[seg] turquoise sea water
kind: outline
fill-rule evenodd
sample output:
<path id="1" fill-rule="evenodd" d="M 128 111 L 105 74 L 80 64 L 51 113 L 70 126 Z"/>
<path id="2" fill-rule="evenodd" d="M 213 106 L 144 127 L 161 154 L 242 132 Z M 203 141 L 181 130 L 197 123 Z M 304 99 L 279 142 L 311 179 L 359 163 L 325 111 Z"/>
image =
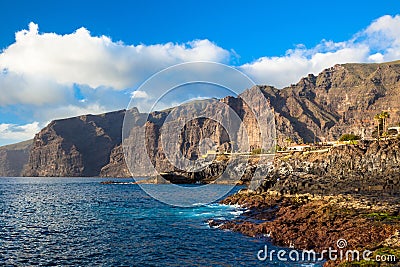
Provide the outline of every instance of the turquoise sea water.
<path id="1" fill-rule="evenodd" d="M 209 219 L 231 219 L 243 212 L 240 208 L 232 206 L 213 204 L 200 207 L 186 208 L 173 207 L 159 202 L 150 197 L 138 185 L 126 184 L 102 185 L 99 178 L 0 178 L 0 266 L 180 266 L 312 266 L 302 263 L 272 262 L 262 262 L 257 259 L 257 252 L 267 244 L 271 246 L 264 238 L 250 238 L 237 233 L 210 228 L 205 221 Z"/>

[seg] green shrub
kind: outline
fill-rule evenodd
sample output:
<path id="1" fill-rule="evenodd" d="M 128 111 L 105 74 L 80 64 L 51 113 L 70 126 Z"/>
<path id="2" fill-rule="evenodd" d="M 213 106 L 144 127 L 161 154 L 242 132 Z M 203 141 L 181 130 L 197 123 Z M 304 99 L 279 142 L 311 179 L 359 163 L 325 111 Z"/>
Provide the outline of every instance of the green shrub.
<path id="1" fill-rule="evenodd" d="M 362 137 L 352 134 L 344 134 L 340 137 L 339 141 L 349 141 L 360 140 L 361 138 Z"/>
<path id="2" fill-rule="evenodd" d="M 252 150 L 252 154 L 255 155 L 265 153 L 264 149 L 260 148 L 257 148 Z"/>

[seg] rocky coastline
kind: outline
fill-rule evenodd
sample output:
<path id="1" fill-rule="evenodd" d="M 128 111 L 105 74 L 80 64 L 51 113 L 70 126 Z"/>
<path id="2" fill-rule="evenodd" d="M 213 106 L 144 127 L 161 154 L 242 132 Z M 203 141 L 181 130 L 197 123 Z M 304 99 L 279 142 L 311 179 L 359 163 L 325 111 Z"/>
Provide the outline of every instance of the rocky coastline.
<path id="1" fill-rule="evenodd" d="M 295 153 L 277 158 L 267 178 L 257 190 L 243 190 L 224 199 L 221 203 L 239 205 L 247 210 L 242 216 L 232 221 L 210 220 L 209 226 L 239 232 L 249 236 L 265 238 L 279 246 L 321 251 L 330 247 L 335 247 L 337 240 L 343 239 L 347 241 L 347 250 L 371 250 L 373 255 L 395 255 L 397 261 L 384 263 L 356 261 L 349 262 L 327 261 L 324 266 L 398 266 L 400 258 L 400 192 L 399 187 L 400 181 L 400 139 L 396 140 L 361 142 L 357 145 L 349 145 L 335 148 L 330 151 L 320 154 Z"/>
<path id="2" fill-rule="evenodd" d="M 390 62 L 380 64 L 342 64 L 326 69 L 316 76 L 311 74 L 303 78 L 297 83 L 281 89 L 263 85 L 248 88 L 237 97 L 228 96 L 218 101 L 228 106 L 237 114 L 250 135 L 249 139 L 250 151 L 260 147 L 260 130 L 250 108 L 244 103 L 243 99 L 252 100 L 248 104 L 264 112 L 268 106 L 273 112 L 276 129 L 276 143 L 282 147 L 287 146 L 288 140 L 298 144 L 321 142 L 325 140 L 337 140 L 345 133 L 351 133 L 370 140 L 377 126 L 374 117 L 377 112 L 390 109 L 389 126 L 398 125 L 400 114 L 400 62 Z M 52 121 L 36 135 L 30 147 L 21 153 L 15 153 L 11 147 L 0 148 L 0 176 L 29 176 L 70 177 L 130 177 L 124 157 L 121 132 L 124 118 L 130 114 L 143 124 L 148 138 L 148 157 L 159 173 L 176 171 L 173 165 L 169 164 L 161 145 L 160 132 L 161 126 L 171 110 L 166 110 L 145 114 L 134 108 L 128 111 L 123 110 L 96 115 L 87 115 Z M 199 142 L 209 137 L 217 147 L 214 152 L 230 152 L 232 144 L 224 131 L 209 119 L 197 119 L 190 122 L 180 134 L 179 148 L 184 156 L 189 159 L 197 159 L 203 156 L 199 149 Z M 135 160 L 139 163 L 135 171 L 136 176 L 149 176 L 147 154 L 134 152 L 139 150 L 133 149 Z M 186 107 L 189 113 L 199 106 L 206 111 L 204 118 L 209 118 L 219 110 L 213 105 L 208 105 L 204 102 L 195 101 Z M 260 104 L 258 94 L 261 91 L 267 101 L 264 106 Z M 218 173 L 219 165 L 205 172 Z M 241 139 L 240 128 L 237 137 Z M 210 177 L 208 173 L 203 177 Z M 19 164 L 10 164 L 11 161 Z"/>

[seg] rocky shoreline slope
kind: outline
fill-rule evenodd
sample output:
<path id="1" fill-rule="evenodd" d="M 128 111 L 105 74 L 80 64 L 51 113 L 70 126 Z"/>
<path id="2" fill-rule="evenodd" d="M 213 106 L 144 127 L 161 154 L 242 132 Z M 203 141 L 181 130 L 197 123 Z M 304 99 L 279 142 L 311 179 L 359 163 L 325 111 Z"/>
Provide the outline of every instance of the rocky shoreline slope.
<path id="1" fill-rule="evenodd" d="M 379 254 L 396 256 L 396 262 L 379 263 L 375 262 L 353 262 L 327 261 L 324 266 L 398 266 L 400 258 L 400 240 L 399 236 L 400 226 L 400 170 L 400 139 L 396 140 L 363 142 L 357 145 L 349 145 L 335 148 L 328 152 L 319 154 L 315 153 L 302 154 L 298 153 L 283 156 L 277 159 L 268 177 L 257 191 L 244 190 L 223 200 L 223 204 L 237 204 L 248 209 L 241 217 L 232 221 L 211 220 L 208 225 L 222 229 L 228 229 L 256 237 L 267 237 L 276 245 L 301 249 L 312 249 L 318 252 L 335 246 L 338 239 L 347 240 L 347 249 L 369 250 L 373 253 L 371 258 Z"/>
<path id="2" fill-rule="evenodd" d="M 307 193 L 314 194 L 337 194 L 341 193 L 358 194 L 383 194 L 388 195 L 400 193 L 400 139 L 396 139 L 376 141 L 360 141 L 354 145 L 346 145 L 335 147 L 323 152 L 296 152 L 279 156 L 275 159 L 274 164 L 263 184 L 258 190 L 261 191 L 273 190 L 285 194 Z"/>

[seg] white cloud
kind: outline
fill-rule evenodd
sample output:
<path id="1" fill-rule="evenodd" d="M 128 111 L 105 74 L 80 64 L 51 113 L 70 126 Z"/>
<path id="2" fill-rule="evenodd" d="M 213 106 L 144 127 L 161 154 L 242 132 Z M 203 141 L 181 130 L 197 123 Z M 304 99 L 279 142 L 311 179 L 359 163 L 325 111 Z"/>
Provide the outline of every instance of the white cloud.
<path id="1" fill-rule="evenodd" d="M 310 49 L 300 46 L 293 50 L 288 50 L 285 56 L 277 57 L 263 57 L 251 63 L 244 64 L 239 68 L 254 79 L 256 83 L 270 84 L 281 88 L 289 85 L 289 84 L 298 82 L 300 78 L 305 76 L 309 73 L 317 74 L 323 70 L 336 64 L 358 62 L 380 62 L 396 60 L 400 59 L 400 15 L 393 16 L 384 16 L 374 21 L 365 29 L 354 35 L 351 40 L 340 42 L 336 42 L 323 40 L 321 43 Z"/>
<path id="2" fill-rule="evenodd" d="M 71 34 L 61 35 L 53 33 L 38 33 L 38 25 L 30 22 L 28 30 L 16 32 L 16 41 L 0 54 L 0 69 L 6 69 L 10 72 L 37 77 L 45 77 L 52 80 L 56 83 L 70 85 L 74 83 L 87 85 L 93 88 L 104 86 L 116 89 L 124 89 L 135 85 L 154 73 L 164 68 L 177 63 L 188 61 L 205 60 L 221 62 L 228 62 L 230 53 L 207 40 L 197 40 L 183 44 L 177 44 L 171 43 L 151 45 L 126 45 L 120 42 L 113 42 L 108 36 L 93 37 L 86 28 L 81 28 Z"/>
<path id="3" fill-rule="evenodd" d="M 380 53 L 379 52 L 374 54 L 373 54 L 368 57 L 368 61 L 375 62 L 383 62 L 384 60 L 384 56 Z"/>
<path id="4" fill-rule="evenodd" d="M 0 124 L 0 144 L 2 144 L 16 142 L 33 138 L 34 135 L 39 132 L 41 128 L 39 124 L 39 122 L 34 122 L 32 123 L 23 125 L 9 124 Z"/>
<path id="5" fill-rule="evenodd" d="M 149 97 L 147 93 L 144 91 L 137 90 L 132 93 L 132 97 L 139 98 L 147 98 Z"/>
<path id="6" fill-rule="evenodd" d="M 373 50 L 378 52 L 383 56 L 376 56 L 377 60 L 382 61 L 387 61 L 398 60 L 400 57 L 400 15 L 392 16 L 387 15 L 381 17 L 369 25 L 366 30 L 365 30 L 359 34 L 358 39 L 360 39 L 364 42 Z"/>
<path id="7" fill-rule="evenodd" d="M 51 120 L 58 119 L 62 119 L 64 118 L 78 116 L 86 114 L 100 114 L 110 110 L 106 108 L 97 103 L 93 104 L 88 104 L 90 105 L 82 104 L 81 106 L 77 105 L 67 105 L 55 107 L 50 107 L 42 108 L 34 112 L 33 116 L 38 117 L 44 121 L 50 122 Z"/>
<path id="8" fill-rule="evenodd" d="M 6 70 L 0 73 L 0 106 L 4 106 L 16 104 L 30 104 L 39 106 L 48 104 L 61 103 L 67 103 L 73 100 L 73 92 L 72 87 L 60 84 L 50 78 L 40 77 L 30 74 L 10 72 Z"/>
<path id="9" fill-rule="evenodd" d="M 311 50 L 303 49 L 297 49 L 294 51 L 289 51 L 288 54 L 282 57 L 263 57 L 252 63 L 242 65 L 240 69 L 254 79 L 256 83 L 272 85 L 282 88 L 291 84 L 298 82 L 300 78 L 305 76 L 309 73 L 317 74 L 324 69 L 332 66 L 336 64 L 354 62 L 365 62 L 369 52 L 368 47 L 362 46 L 355 48 L 347 47 L 336 51 L 323 53 L 319 52 L 316 52 L 309 56 Z"/>

